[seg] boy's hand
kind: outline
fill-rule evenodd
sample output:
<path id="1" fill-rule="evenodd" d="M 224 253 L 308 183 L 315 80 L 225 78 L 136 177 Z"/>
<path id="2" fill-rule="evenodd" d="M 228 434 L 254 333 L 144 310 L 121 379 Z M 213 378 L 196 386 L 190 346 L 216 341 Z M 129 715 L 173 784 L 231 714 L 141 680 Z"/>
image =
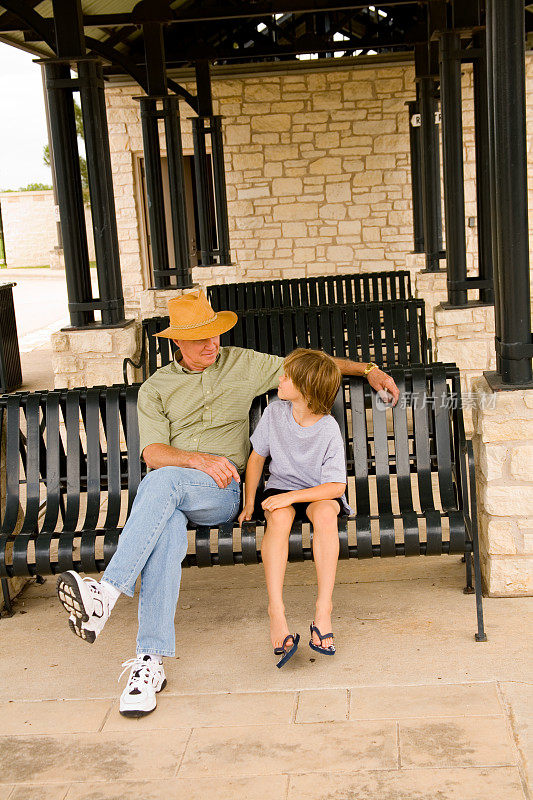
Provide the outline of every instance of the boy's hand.
<path id="1" fill-rule="evenodd" d="M 277 509 L 282 508 L 289 507 L 292 503 L 291 492 L 281 494 L 273 495 L 264 500 L 261 505 L 263 510 L 267 510 L 271 512 Z"/>
<path id="2" fill-rule="evenodd" d="M 245 505 L 243 509 L 239 515 L 238 520 L 239 527 L 241 527 L 243 522 L 251 520 L 253 515 L 254 507 Z"/>

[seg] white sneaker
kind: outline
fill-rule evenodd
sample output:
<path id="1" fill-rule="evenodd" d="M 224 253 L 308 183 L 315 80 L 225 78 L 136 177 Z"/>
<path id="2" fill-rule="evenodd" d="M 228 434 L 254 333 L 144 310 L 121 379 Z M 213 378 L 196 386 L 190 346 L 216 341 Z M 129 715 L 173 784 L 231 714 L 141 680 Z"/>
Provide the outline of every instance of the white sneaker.
<path id="1" fill-rule="evenodd" d="M 130 672 L 127 684 L 121 696 L 119 711 L 122 716 L 139 718 L 153 711 L 156 707 L 156 694 L 165 688 L 167 681 L 162 663 L 156 658 L 146 654 L 129 659 L 122 664 L 124 669 L 119 678 L 130 668 Z"/>
<path id="2" fill-rule="evenodd" d="M 110 615 L 109 598 L 98 582 L 89 577 L 82 579 L 79 574 L 73 571 L 68 571 L 59 575 L 57 583 L 57 593 L 60 601 L 69 614 L 69 626 L 75 635 L 90 643 L 94 642 L 101 631 Z"/>

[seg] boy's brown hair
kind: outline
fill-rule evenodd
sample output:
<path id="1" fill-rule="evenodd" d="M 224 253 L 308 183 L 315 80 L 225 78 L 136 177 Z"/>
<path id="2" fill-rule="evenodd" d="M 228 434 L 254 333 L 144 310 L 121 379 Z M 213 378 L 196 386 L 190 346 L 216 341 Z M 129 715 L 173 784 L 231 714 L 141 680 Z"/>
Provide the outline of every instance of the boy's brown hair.
<path id="1" fill-rule="evenodd" d="M 294 385 L 307 402 L 311 412 L 315 414 L 329 414 L 341 382 L 341 372 L 332 357 L 320 350 L 298 348 L 290 353 L 284 360 L 285 373 L 292 381 Z"/>

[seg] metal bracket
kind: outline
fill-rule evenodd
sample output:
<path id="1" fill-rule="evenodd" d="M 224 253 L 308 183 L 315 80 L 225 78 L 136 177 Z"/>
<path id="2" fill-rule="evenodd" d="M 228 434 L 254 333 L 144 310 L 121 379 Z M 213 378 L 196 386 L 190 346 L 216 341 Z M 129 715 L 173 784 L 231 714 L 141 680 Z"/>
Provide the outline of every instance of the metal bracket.
<path id="1" fill-rule="evenodd" d="M 441 112 L 440 110 L 434 112 L 434 118 L 435 124 L 440 124 L 441 122 Z"/>
<path id="2" fill-rule="evenodd" d="M 411 116 L 411 126 L 414 127 L 421 127 L 421 115 L 420 113 L 416 113 Z"/>
<path id="3" fill-rule="evenodd" d="M 530 334 L 530 342 L 503 342 L 496 338 L 495 341 L 495 347 L 496 353 L 505 359 L 514 360 L 520 360 L 529 358 L 533 358 L 533 334 Z"/>

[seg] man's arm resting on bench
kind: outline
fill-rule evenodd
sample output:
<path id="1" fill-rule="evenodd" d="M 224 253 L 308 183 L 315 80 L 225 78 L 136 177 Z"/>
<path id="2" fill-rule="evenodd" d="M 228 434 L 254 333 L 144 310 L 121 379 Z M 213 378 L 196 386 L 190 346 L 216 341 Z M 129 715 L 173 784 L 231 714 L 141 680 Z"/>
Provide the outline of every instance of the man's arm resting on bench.
<path id="1" fill-rule="evenodd" d="M 220 488 L 228 487 L 233 477 L 238 483 L 241 479 L 235 467 L 226 457 L 186 451 L 161 443 L 154 443 L 146 446 L 143 451 L 142 455 L 148 467 L 152 469 L 156 469 L 167 466 L 173 466 L 197 469 L 204 472 L 212 477 Z"/>
<path id="2" fill-rule="evenodd" d="M 372 388 L 377 392 L 387 392 L 392 395 L 393 400 L 391 405 L 396 405 L 399 398 L 399 390 L 395 383 L 394 379 L 378 367 L 374 366 L 365 376 L 364 371 L 370 364 L 363 362 L 356 362 L 346 359 L 333 357 L 342 374 L 348 376 L 358 376 L 365 377 Z"/>

